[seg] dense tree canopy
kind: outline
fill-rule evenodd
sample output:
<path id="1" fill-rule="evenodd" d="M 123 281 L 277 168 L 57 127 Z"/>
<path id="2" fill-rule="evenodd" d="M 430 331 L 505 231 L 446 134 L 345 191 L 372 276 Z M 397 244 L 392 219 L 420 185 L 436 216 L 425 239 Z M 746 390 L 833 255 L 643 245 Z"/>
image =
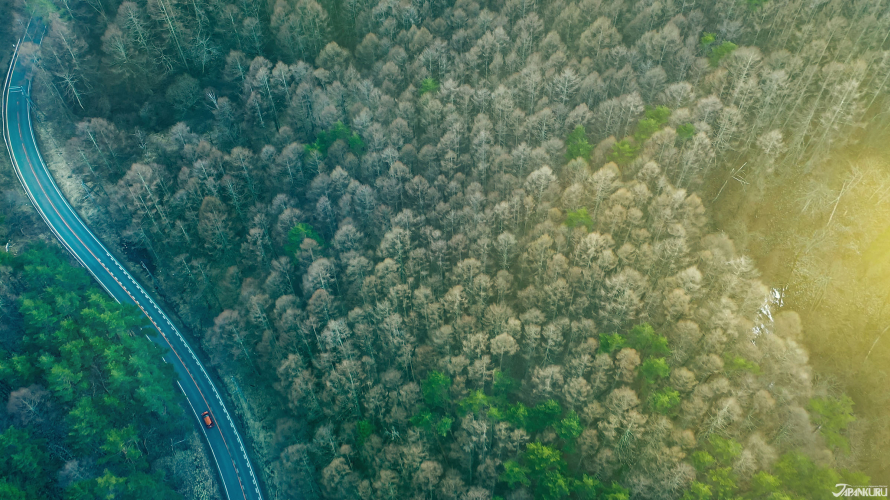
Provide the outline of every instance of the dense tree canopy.
<path id="1" fill-rule="evenodd" d="M 850 400 L 815 383 L 798 335 L 762 312 L 770 297 L 753 264 L 709 219 L 706 206 L 743 167 L 748 185 L 763 185 L 778 171 L 818 161 L 847 138 L 872 105 L 882 102 L 890 66 L 885 44 L 890 18 L 882 2 L 727 1 L 633 2 L 591 0 L 411 2 L 105 0 L 27 4 L 50 25 L 37 59 L 35 96 L 45 115 L 72 121 L 55 131 L 61 154 L 103 209 L 95 214 L 108 240 L 137 253 L 223 374 L 245 382 L 251 440 L 266 460 L 265 482 L 284 498 L 574 498 L 645 499 L 816 498 L 836 482 L 863 483 L 847 428 L 853 418 Z M 62 402 L 90 383 L 81 358 L 69 362 L 62 351 L 10 369 L 23 388 L 39 382 L 37 368 L 54 363 L 43 384 Z M 22 302 L 25 317 L 45 332 L 68 331 L 51 313 L 71 301 L 61 289 L 51 304 Z M 143 449 L 122 447 L 138 429 L 110 425 L 104 446 L 120 450 L 115 456 L 138 465 Z M 113 382 L 131 388 L 139 380 L 124 363 Z M 94 472 L 95 488 L 116 481 Z"/>
<path id="2" fill-rule="evenodd" d="M 54 498 L 77 499 L 98 498 L 155 499 L 182 498 L 167 482 L 178 479 L 167 463 L 171 461 L 171 439 L 179 439 L 190 422 L 184 418 L 174 387 L 172 367 L 160 361 L 161 350 L 144 337 L 154 331 L 136 308 L 120 306 L 91 283 L 84 270 L 67 263 L 59 250 L 37 245 L 18 256 L 0 251 L 0 299 L 6 332 L 0 359 L 0 389 L 7 401 L 0 425 L 0 490 L 4 499 Z M 192 472 L 183 477 L 193 480 Z"/>

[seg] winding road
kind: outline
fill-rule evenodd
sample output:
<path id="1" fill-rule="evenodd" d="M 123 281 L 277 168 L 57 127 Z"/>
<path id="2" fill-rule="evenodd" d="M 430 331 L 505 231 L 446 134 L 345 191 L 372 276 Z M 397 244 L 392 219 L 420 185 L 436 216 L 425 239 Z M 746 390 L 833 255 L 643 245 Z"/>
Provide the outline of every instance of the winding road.
<path id="1" fill-rule="evenodd" d="M 41 156 L 34 136 L 30 113 L 31 106 L 29 69 L 25 62 L 19 60 L 19 49 L 25 41 L 40 43 L 43 35 L 28 35 L 30 31 L 44 31 L 38 23 L 31 23 L 24 38 L 17 43 L 2 90 L 2 115 L 3 135 L 15 172 L 33 204 L 55 235 L 69 251 L 93 276 L 106 291 L 120 303 L 133 304 L 140 308 L 161 335 L 148 338 L 169 350 L 163 360 L 172 364 L 179 377 L 179 386 L 189 402 L 197 423 L 204 433 L 218 469 L 224 496 L 229 499 L 262 500 L 259 484 L 236 426 L 219 393 L 204 367 L 173 323 L 142 286 L 128 273 L 84 223 L 59 190 Z M 208 430 L 200 421 L 200 414 L 208 410 L 216 424 Z"/>

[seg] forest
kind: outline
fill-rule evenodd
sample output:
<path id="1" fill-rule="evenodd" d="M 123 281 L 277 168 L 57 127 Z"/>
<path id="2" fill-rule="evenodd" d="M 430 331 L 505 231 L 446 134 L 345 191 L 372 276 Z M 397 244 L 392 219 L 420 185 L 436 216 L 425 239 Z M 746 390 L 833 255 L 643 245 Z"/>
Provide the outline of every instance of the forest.
<path id="1" fill-rule="evenodd" d="M 887 165 L 841 171 L 844 153 L 880 138 L 881 115 L 890 78 L 890 4 L 877 0 L 643 0 L 411 0 L 207 0 L 13 0 L 5 2 L 18 21 L 3 29 L 3 40 L 15 41 L 32 15 L 48 26 L 41 45 L 25 44 L 21 56 L 32 61 L 38 137 L 64 191 L 94 229 L 175 312 L 232 392 L 270 498 L 801 500 L 831 497 L 836 484 L 886 484 L 890 471 L 887 379 L 888 341 L 877 343 L 888 318 L 885 264 L 870 267 L 870 290 L 832 267 L 838 252 L 878 262 L 890 254 Z M 19 287 L 2 303 L 21 323 L 21 333 L 4 333 L 3 387 L 9 402 L 1 446 L 13 447 L 29 432 L 52 444 L 62 439 L 98 465 L 82 468 L 74 491 L 56 471 L 70 460 L 47 448 L 29 447 L 36 470 L 0 462 L 9 491 L 68 489 L 88 498 L 126 474 L 130 491 L 164 481 L 164 466 L 148 466 L 145 455 L 167 453 L 126 439 L 183 432 L 170 374 L 160 365 L 124 366 L 127 404 L 144 404 L 153 422 L 113 423 L 124 450 L 110 457 L 103 435 L 87 450 L 35 419 L 25 421 L 13 395 L 38 393 L 77 430 L 76 392 L 119 375 L 96 363 L 81 374 L 58 341 L 34 332 L 92 331 L 96 308 L 121 316 L 99 328 L 103 339 L 143 325 L 62 264 L 62 253 L 19 243 L 0 267 Z M 2 204 L 13 241 L 33 235 L 26 201 L 8 176 Z M 841 303 L 869 293 L 860 322 L 843 322 L 823 304 L 828 289 Z M 134 364 L 155 349 L 135 336 L 124 359 Z M 58 273 L 76 275 L 80 295 L 58 291 Z M 201 498 L 201 492 L 179 490 L 167 475 L 171 497 Z M 760 265 L 789 279 L 761 281 Z M 870 356 L 867 374 L 846 374 Z M 870 226 L 855 225 L 854 214 L 868 212 Z M 95 355 L 106 363 L 103 341 L 95 340 Z M 59 369 L 76 379 L 61 390 Z M 108 401 L 94 411 L 104 416 L 118 402 Z M 775 304 L 777 285 L 783 285 L 785 303 Z M 168 395 L 145 401 L 140 390 Z M 820 278 L 832 268 L 837 281 Z"/>
<path id="2" fill-rule="evenodd" d="M 59 249 L 35 243 L 18 256 L 0 252 L 0 359 L 0 390 L 4 396 L 5 409 L 0 420 L 0 497 L 10 500 L 53 498 L 71 500 L 105 498 L 140 499 L 180 499 L 176 483 L 189 481 L 212 492 L 194 464 L 201 465 L 187 445 L 174 448 L 173 443 L 187 440 L 188 423 L 179 406 L 181 398 L 175 391 L 173 370 L 160 361 L 160 350 L 142 336 L 156 333 L 136 308 L 118 305 L 94 284 L 85 271 L 70 264 Z"/>

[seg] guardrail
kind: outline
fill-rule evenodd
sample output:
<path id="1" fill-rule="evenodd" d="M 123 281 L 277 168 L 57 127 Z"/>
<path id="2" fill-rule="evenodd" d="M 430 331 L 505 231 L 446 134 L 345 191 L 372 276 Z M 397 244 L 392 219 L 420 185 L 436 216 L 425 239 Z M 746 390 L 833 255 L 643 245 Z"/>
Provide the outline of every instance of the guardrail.
<path id="1" fill-rule="evenodd" d="M 178 329 L 141 286 L 120 264 L 80 218 L 56 184 L 52 175 L 47 175 L 49 181 L 76 220 L 86 231 L 108 258 L 148 301 L 163 321 L 176 336 L 200 370 L 219 404 L 235 436 L 257 497 L 262 500 L 262 496 L 257 478 L 254 472 L 238 430 L 212 379 Z M 92 274 L 107 293 L 116 301 L 121 302 L 65 240 L 52 224 L 38 203 L 33 193 L 25 182 L 18 163 L 13 152 L 8 118 L 9 96 L 12 76 L 18 61 L 19 50 L 26 37 L 31 24 L 30 19 L 25 34 L 17 42 L 3 86 L 0 98 L 0 117 L 2 121 L 3 137 L 14 171 L 30 200 L 47 225 L 66 250 Z M 27 121 L 32 141 L 37 144 L 29 111 Z M 122 289 L 131 297 L 153 323 L 151 316 L 121 284 Z M 167 342 L 172 352 L 176 353 L 160 326 L 155 324 L 159 333 Z M 40 164 L 46 170 L 46 165 L 42 158 L 39 148 L 35 147 Z M 220 470 L 220 480 L 228 496 L 228 489 Z M 30 90 L 31 81 L 27 80 L 26 86 L 21 89 L 23 93 Z M 241 473 L 235 464 L 235 473 L 241 483 Z M 214 459 L 219 469 L 219 462 L 210 446 L 211 451 L 214 455 Z M 106 268 L 113 279 L 117 280 L 111 271 Z M 228 445 L 223 437 L 223 442 L 228 450 Z M 182 365 L 188 372 L 188 366 Z M 99 264 L 105 267 L 100 260 Z"/>

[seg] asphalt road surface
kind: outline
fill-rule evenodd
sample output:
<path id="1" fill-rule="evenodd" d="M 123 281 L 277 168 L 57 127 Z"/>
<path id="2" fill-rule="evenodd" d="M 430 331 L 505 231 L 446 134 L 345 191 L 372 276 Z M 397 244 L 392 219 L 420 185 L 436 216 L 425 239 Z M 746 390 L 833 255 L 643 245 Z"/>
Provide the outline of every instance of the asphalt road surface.
<path id="1" fill-rule="evenodd" d="M 229 499 L 262 499 L 259 485 L 236 427 L 218 392 L 202 364 L 169 318 L 146 291 L 119 263 L 83 222 L 59 190 L 40 155 L 32 129 L 29 68 L 18 57 L 21 40 L 17 45 L 4 84 L 2 98 L 2 118 L 4 139 L 16 173 L 31 201 L 58 239 L 93 276 L 106 291 L 120 303 L 134 304 L 139 307 L 161 334 L 149 338 L 169 350 L 164 360 L 172 364 L 179 377 L 179 385 L 185 395 L 208 442 L 221 479 L 223 496 Z M 44 28 L 35 22 L 30 25 L 24 40 L 39 43 Z M 200 421 L 200 414 L 209 410 L 215 425 L 208 430 Z"/>

